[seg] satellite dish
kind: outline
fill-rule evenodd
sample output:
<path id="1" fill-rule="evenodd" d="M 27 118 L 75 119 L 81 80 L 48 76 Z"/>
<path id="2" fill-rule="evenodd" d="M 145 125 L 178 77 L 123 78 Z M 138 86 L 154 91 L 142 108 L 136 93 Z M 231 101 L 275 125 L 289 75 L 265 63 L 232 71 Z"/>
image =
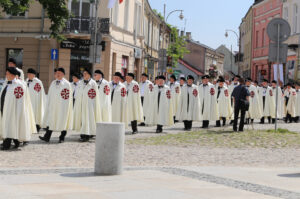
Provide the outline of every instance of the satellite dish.
<path id="1" fill-rule="evenodd" d="M 276 18 L 272 20 L 271 20 L 268 25 L 267 28 L 267 33 L 271 41 L 277 42 L 278 40 L 278 26 L 280 26 L 279 34 L 279 42 L 283 42 L 287 40 L 289 37 L 291 33 L 291 28 L 288 22 L 285 20 L 281 18 Z"/>

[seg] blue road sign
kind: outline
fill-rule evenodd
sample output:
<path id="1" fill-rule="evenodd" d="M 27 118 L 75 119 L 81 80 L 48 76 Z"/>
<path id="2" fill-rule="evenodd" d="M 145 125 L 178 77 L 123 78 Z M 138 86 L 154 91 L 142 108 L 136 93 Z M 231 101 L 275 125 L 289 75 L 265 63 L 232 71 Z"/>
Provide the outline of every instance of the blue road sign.
<path id="1" fill-rule="evenodd" d="M 51 49 L 51 60 L 58 60 L 58 49 Z"/>

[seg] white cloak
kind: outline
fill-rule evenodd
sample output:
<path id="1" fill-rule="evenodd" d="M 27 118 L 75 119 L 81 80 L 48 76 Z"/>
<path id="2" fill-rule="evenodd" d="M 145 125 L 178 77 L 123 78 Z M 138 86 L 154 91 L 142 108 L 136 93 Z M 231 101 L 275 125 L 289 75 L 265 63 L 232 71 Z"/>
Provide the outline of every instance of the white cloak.
<path id="1" fill-rule="evenodd" d="M 289 113 L 291 116 L 292 117 L 296 117 L 296 109 L 297 95 L 296 90 L 291 88 L 290 90 L 286 89 L 284 93 L 284 96 L 290 97 L 289 98 L 287 105 L 286 104 L 286 100 L 284 104 L 285 109 L 284 107 L 285 114 Z"/>
<path id="2" fill-rule="evenodd" d="M 112 120 L 112 114 L 111 97 L 111 90 L 109 82 L 104 79 L 103 79 L 99 81 L 98 86 L 99 93 L 100 97 L 99 98 L 100 102 L 101 112 L 102 121 L 105 122 L 111 122 Z"/>
<path id="3" fill-rule="evenodd" d="M 275 118 L 276 108 L 276 88 L 269 87 L 267 91 L 265 109 L 265 115 L 268 115 L 272 117 L 273 118 Z M 278 105 L 277 118 L 282 118 L 283 116 L 282 109 L 283 103 L 282 92 L 280 86 L 278 89 Z"/>
<path id="4" fill-rule="evenodd" d="M 81 80 L 77 82 L 75 86 L 75 83 L 73 82 L 71 83 L 73 95 L 73 99 L 76 100 L 76 98 L 77 90 L 81 82 Z"/>
<path id="5" fill-rule="evenodd" d="M 174 120 L 173 117 L 174 115 L 173 110 L 172 97 L 170 88 L 166 85 L 163 86 L 163 88 L 160 88 L 156 85 L 153 92 L 151 103 L 151 108 L 149 112 L 149 116 L 147 117 L 145 123 L 151 125 L 158 125 L 169 126 L 174 124 Z M 160 91 L 161 95 L 160 93 L 160 98 L 159 107 L 158 104 L 158 95 Z"/>
<path id="6" fill-rule="evenodd" d="M 229 91 L 227 87 L 225 86 L 223 86 L 220 90 L 219 98 L 217 98 L 219 114 L 220 119 L 222 117 L 223 117 L 227 119 L 231 118 L 232 111 L 231 104 L 231 96 L 229 95 Z M 217 87 L 216 89 L 216 93 L 215 95 L 217 96 L 219 91 Z"/>
<path id="7" fill-rule="evenodd" d="M 300 88 L 299 91 L 298 89 L 296 93 L 297 93 L 296 110 L 296 116 L 298 116 L 299 118 L 300 114 Z"/>
<path id="8" fill-rule="evenodd" d="M 191 121 L 201 121 L 202 118 L 201 117 L 200 110 L 202 110 L 201 107 L 199 94 L 198 89 L 198 87 L 194 84 L 190 87 L 186 85 L 185 85 L 181 87 L 181 94 L 178 106 L 178 109 L 176 113 L 176 119 L 180 121 L 186 121 L 184 120 Z"/>
<path id="9" fill-rule="evenodd" d="M 111 81 L 110 85 L 111 93 L 111 97 L 113 97 L 113 99 L 111 103 L 112 105 L 112 122 L 120 122 L 124 123 L 127 128 L 128 123 L 127 112 L 127 107 L 126 103 L 127 97 L 127 93 L 125 85 L 120 82 L 119 82 L 114 89 L 113 84 Z"/>
<path id="10" fill-rule="evenodd" d="M 37 78 L 35 78 L 31 81 L 33 82 L 28 82 L 30 80 L 27 80 L 27 85 L 29 84 L 29 91 L 32 107 L 35 120 L 36 124 L 40 126 L 44 123 L 43 122 L 46 106 L 46 97 L 44 87 L 43 88 L 43 83 Z"/>
<path id="11" fill-rule="evenodd" d="M 266 117 L 270 116 L 270 112 L 269 114 L 267 103 L 266 102 L 268 101 L 265 101 L 265 108 L 263 105 L 264 104 L 263 101 L 263 96 L 265 96 L 265 100 L 266 100 L 267 93 L 269 88 L 271 87 L 267 86 L 266 88 L 262 87 L 260 87 L 258 88 L 259 100 L 260 104 L 260 108 L 262 112 L 263 117 Z"/>
<path id="12" fill-rule="evenodd" d="M 180 98 L 181 92 L 181 88 L 179 83 L 178 82 L 174 82 L 171 86 L 171 84 L 169 81 L 168 85 L 170 88 L 172 97 L 173 111 L 174 117 L 176 114 L 177 109 L 178 111 L 178 106 Z"/>
<path id="13" fill-rule="evenodd" d="M 96 135 L 96 124 L 103 121 L 102 120 L 101 116 L 100 97 L 97 83 L 93 80 L 91 79 L 87 85 L 82 81 L 78 87 L 74 109 L 74 125 L 73 129 L 76 131 L 86 135 Z"/>
<path id="14" fill-rule="evenodd" d="M 137 120 L 138 122 L 142 122 L 144 121 L 143 116 L 143 110 L 141 102 L 141 98 L 139 84 L 135 81 L 133 80 L 129 85 L 126 81 L 124 84 L 126 86 L 127 94 L 127 98 L 126 102 L 127 108 L 127 117 L 129 122 Z"/>
<path id="15" fill-rule="evenodd" d="M 3 109 L 3 113 L 0 113 L 0 135 L 1 139 L 9 138 L 14 139 L 21 141 L 29 141 L 32 133 L 36 133 L 36 126 L 35 121 L 32 110 L 28 88 L 24 83 L 25 82 L 18 79 L 14 79 L 10 85 L 8 85 L 7 91 L 5 96 L 5 100 Z M 2 94 L 5 87 L 4 86 L 0 94 L 0 99 Z"/>
<path id="16" fill-rule="evenodd" d="M 248 86 L 250 87 L 246 87 L 248 90 L 250 94 L 249 99 L 249 110 L 246 114 L 246 118 L 255 119 L 261 119 L 262 117 L 262 112 L 260 107 L 261 107 L 260 103 L 259 96 L 257 88 L 253 85 Z"/>
<path id="17" fill-rule="evenodd" d="M 213 84 L 209 83 L 205 87 L 205 91 L 202 83 L 199 87 L 200 102 L 202 107 L 201 114 L 203 109 L 203 120 L 214 121 L 219 120 L 219 113 L 217 103 L 217 93 Z"/>
<path id="18" fill-rule="evenodd" d="M 153 83 L 151 81 L 147 80 L 146 81 L 144 88 L 144 100 L 142 105 L 143 107 L 143 113 L 145 117 L 147 117 L 149 112 L 150 111 L 152 107 L 150 106 L 153 93 L 154 87 Z M 140 88 L 140 90 L 143 83 L 141 83 L 139 84 Z"/>
<path id="19" fill-rule="evenodd" d="M 20 75 L 19 79 L 23 81 L 25 81 L 24 74 L 23 70 L 17 67 L 16 68 L 20 74 Z"/>
<path id="20" fill-rule="evenodd" d="M 70 82 L 63 78 L 60 82 L 58 86 L 55 79 L 51 84 L 49 89 L 48 96 L 47 105 L 44 118 L 43 127 L 49 127 L 49 130 L 56 131 L 72 130 L 73 122 L 73 97 L 72 88 Z"/>

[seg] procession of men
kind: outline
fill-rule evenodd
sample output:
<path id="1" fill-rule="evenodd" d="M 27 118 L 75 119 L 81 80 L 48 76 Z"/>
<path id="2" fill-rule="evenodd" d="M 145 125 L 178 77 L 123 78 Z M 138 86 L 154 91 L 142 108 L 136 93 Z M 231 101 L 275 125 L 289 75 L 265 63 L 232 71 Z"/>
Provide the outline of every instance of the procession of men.
<path id="1" fill-rule="evenodd" d="M 0 94 L 1 105 L 0 124 L 1 131 L 0 136 L 3 141 L 1 150 L 10 150 L 14 142 L 13 148 L 18 149 L 21 144 L 26 145 L 30 140 L 31 134 L 39 133 L 41 129 L 45 129 L 45 134 L 39 137 L 42 142 L 50 142 L 53 132 L 60 132 L 59 143 L 63 143 L 69 131 L 79 132 L 78 142 L 88 142 L 96 136 L 96 124 L 102 122 L 123 122 L 127 128 L 131 128 L 132 134 L 138 134 L 140 126 L 156 126 L 156 133 L 162 133 L 164 127 L 171 126 L 177 122 L 183 122 L 185 131 L 191 131 L 193 127 L 193 122 L 202 122 L 202 128 L 206 129 L 213 125 L 218 128 L 233 123 L 233 130 L 241 132 L 244 130 L 244 123 L 253 124 L 255 120 L 261 123 L 275 123 L 276 119 L 282 119 L 286 122 L 299 122 L 300 112 L 300 85 L 288 83 L 282 88 L 277 86 L 277 81 L 262 80 L 261 86 L 256 85 L 255 81 L 249 78 L 244 79 L 237 75 L 230 81 L 221 76 L 217 78 L 212 78 L 208 75 L 202 76 L 201 83 L 195 81 L 195 77 L 191 75 L 178 77 L 171 75 L 168 82 L 166 76 L 162 75 L 156 77 L 154 82 L 150 82 L 148 74 L 144 73 L 141 76 L 141 82 L 137 82 L 135 74 L 131 73 L 123 74 L 115 71 L 111 83 L 104 79 L 104 73 L 100 70 L 92 71 L 86 68 L 80 73 L 72 74 L 72 83 L 65 78 L 65 68 L 56 68 L 54 72 L 54 79 L 49 88 L 47 97 L 42 81 L 38 79 L 38 73 L 34 68 L 27 69 L 27 79 L 24 81 L 24 72 L 16 66 L 14 59 L 10 59 L 6 72 L 6 81 Z M 240 125 L 236 124 L 240 117 Z"/>

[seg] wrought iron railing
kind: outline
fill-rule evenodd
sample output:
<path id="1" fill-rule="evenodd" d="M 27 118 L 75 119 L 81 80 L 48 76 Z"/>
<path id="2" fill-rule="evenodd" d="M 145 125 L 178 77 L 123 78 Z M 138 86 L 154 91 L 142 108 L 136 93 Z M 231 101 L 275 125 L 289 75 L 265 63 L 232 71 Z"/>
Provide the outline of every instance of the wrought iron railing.
<path id="1" fill-rule="evenodd" d="M 97 18 L 97 19 L 96 21 L 94 17 L 71 17 L 67 22 L 66 26 L 64 30 L 64 33 L 86 34 L 90 34 L 94 31 L 95 27 L 95 22 L 97 21 L 98 25 L 98 31 L 104 34 L 109 34 L 110 23 L 110 19 L 108 18 Z"/>

